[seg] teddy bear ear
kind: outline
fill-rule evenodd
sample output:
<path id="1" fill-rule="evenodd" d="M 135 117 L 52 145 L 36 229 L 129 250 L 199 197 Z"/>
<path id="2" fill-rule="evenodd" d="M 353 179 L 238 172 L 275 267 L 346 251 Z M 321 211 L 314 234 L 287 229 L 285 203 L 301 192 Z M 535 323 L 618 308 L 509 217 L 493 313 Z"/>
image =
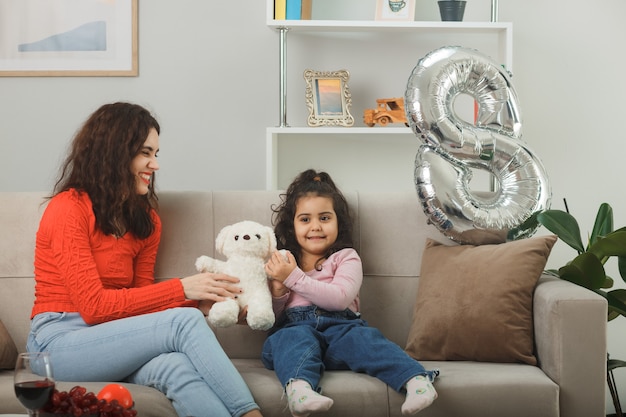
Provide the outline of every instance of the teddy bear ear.
<path id="1" fill-rule="evenodd" d="M 223 227 L 216 238 L 216 250 L 220 253 L 224 254 L 223 253 L 224 246 L 229 234 L 232 227 L 231 225 Z"/>

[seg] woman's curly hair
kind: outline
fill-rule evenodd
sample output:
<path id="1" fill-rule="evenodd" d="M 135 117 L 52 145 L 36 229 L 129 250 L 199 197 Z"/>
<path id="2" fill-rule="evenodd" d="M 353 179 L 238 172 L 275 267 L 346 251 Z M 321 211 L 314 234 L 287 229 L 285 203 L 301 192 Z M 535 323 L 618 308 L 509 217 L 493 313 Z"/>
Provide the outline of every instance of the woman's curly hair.
<path id="1" fill-rule="evenodd" d="M 154 225 L 150 211 L 158 205 L 154 187 L 155 181 L 154 172 L 147 196 L 136 193 L 136 179 L 131 170 L 131 161 L 140 152 L 151 129 L 160 133 L 160 125 L 147 109 L 135 104 L 119 102 L 101 106 L 86 121 L 77 133 L 72 142 L 67 156 L 61 167 L 59 177 L 54 186 L 52 196 L 72 188 L 88 194 L 91 200 L 98 228 L 105 234 L 121 235 L 128 231 L 140 238 L 146 238 L 154 231 Z"/>
<path id="2" fill-rule="evenodd" d="M 316 268 L 320 268 L 320 263 L 334 253 L 344 248 L 353 248 L 352 228 L 353 224 L 349 206 L 344 196 L 336 186 L 329 174 L 309 169 L 299 174 L 287 189 L 285 193 L 281 194 L 281 203 L 277 206 L 272 206 L 274 230 L 277 238 L 277 249 L 287 249 L 293 254 L 299 265 L 301 261 L 301 248 L 296 239 L 294 224 L 297 203 L 300 198 L 306 196 L 317 196 L 330 198 L 333 203 L 333 208 L 337 216 L 338 228 L 337 240 L 316 263 Z"/>

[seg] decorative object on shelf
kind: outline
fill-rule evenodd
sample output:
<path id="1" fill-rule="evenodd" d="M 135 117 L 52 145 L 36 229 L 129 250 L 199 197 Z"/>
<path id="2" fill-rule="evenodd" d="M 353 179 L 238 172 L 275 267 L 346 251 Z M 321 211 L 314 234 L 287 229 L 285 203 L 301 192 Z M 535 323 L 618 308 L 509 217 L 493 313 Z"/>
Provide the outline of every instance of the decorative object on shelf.
<path id="1" fill-rule="evenodd" d="M 286 4 L 287 0 L 274 0 L 274 19 L 277 20 L 285 20 L 286 18 Z"/>
<path id="2" fill-rule="evenodd" d="M 311 19 L 312 5 L 312 0 L 286 0 L 285 13 L 285 20 L 307 20 Z"/>
<path id="3" fill-rule="evenodd" d="M 407 118 L 414 133 L 422 143 L 415 159 L 415 186 L 424 211 L 431 223 L 449 238 L 458 242 L 472 244 L 497 243 L 532 235 L 537 228 L 517 229 L 535 213 L 549 208 L 551 193 L 548 178 L 542 163 L 521 139 L 521 115 L 516 92 L 509 74 L 500 64 L 476 50 L 456 46 L 436 49 L 419 60 L 408 81 L 405 96 Z M 458 116 L 454 108 L 454 100 L 461 94 L 472 96 L 479 103 L 476 125 L 467 122 Z M 474 192 L 470 184 L 474 169 L 490 173 L 494 182 L 493 191 Z"/>
<path id="4" fill-rule="evenodd" d="M 302 11 L 302 4 L 301 0 L 286 0 L 286 20 L 300 20 Z"/>
<path id="5" fill-rule="evenodd" d="M 414 21 L 416 0 L 377 0 L 375 19 L 376 20 Z"/>
<path id="6" fill-rule="evenodd" d="M 312 12 L 312 0 L 274 0 L 274 20 L 310 20 Z"/>
<path id="7" fill-rule="evenodd" d="M 312 17 L 312 1 L 314 0 L 302 0 L 301 13 L 301 20 L 310 20 Z"/>
<path id="8" fill-rule="evenodd" d="M 376 124 L 379 124 L 384 127 L 390 123 L 402 123 L 408 127 L 404 105 L 404 98 L 400 97 L 401 98 L 390 98 L 376 99 L 377 107 L 374 109 L 368 109 L 364 110 L 363 120 L 366 126 L 372 127 Z"/>
<path id="9" fill-rule="evenodd" d="M 442 22 L 443 21 L 462 21 L 463 19 L 466 4 L 466 0 L 455 0 L 447 1 L 439 0 L 438 3 Z"/>
<path id="10" fill-rule="evenodd" d="M 330 71 L 317 71 L 308 69 L 304 71 L 304 77 L 306 82 L 305 97 L 306 105 L 310 112 L 306 123 L 310 126 L 352 126 L 354 123 L 354 119 L 349 110 L 352 104 L 351 94 L 348 87 L 349 73 L 347 70 Z"/>

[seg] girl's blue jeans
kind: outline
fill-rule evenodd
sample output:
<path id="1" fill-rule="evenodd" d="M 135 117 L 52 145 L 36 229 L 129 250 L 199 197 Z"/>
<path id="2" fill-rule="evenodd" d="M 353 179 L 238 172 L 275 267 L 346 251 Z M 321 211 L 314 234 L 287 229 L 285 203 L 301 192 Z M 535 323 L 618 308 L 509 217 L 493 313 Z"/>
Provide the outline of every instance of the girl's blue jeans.
<path id="1" fill-rule="evenodd" d="M 378 329 L 371 327 L 355 313 L 349 310 L 337 312 L 329 312 L 314 306 L 293 307 L 286 311 L 286 324 L 281 323 L 265 341 L 262 354 L 262 360 L 266 368 L 275 370 L 277 376 L 283 387 L 292 379 L 301 379 L 306 381 L 317 391 L 323 370 L 349 370 L 365 373 L 378 378 L 398 392 L 402 392 L 406 383 L 414 376 L 425 375 L 432 381 L 439 374 L 437 370 L 427 371 L 419 362 L 412 358 L 396 344 L 387 339 Z"/>
<path id="2" fill-rule="evenodd" d="M 258 407 L 244 381 L 220 345 L 201 312 L 194 308 L 175 308 L 160 312 L 120 319 L 92 326 L 86 324 L 78 313 L 42 313 L 33 318 L 27 345 L 29 351 L 50 351 L 54 377 L 60 381 L 123 381 L 153 387 L 164 393 L 171 401 L 178 415 L 182 417 L 191 416 L 239 416 Z"/>

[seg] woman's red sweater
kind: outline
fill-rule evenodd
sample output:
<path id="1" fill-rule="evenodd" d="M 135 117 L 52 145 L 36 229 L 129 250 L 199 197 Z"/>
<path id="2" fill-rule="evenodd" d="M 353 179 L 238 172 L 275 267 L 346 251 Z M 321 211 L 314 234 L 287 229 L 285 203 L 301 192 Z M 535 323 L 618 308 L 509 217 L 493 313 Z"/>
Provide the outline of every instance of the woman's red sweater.
<path id="1" fill-rule="evenodd" d="M 154 283 L 154 267 L 161 234 L 161 221 L 155 210 L 151 212 L 155 227 L 154 231 L 147 239 L 139 239 L 129 232 L 120 238 L 104 234 L 98 229 L 90 198 L 86 193 L 72 189 L 55 195 L 49 202 L 42 217 L 36 237 L 35 259 L 34 263 L 36 284 L 35 289 L 35 301 L 31 316 L 45 312 L 79 312 L 87 324 L 95 324 L 126 317 L 159 311 L 172 307 L 197 306 L 197 301 L 186 300 L 180 279 L 172 279 L 158 283 Z"/>

